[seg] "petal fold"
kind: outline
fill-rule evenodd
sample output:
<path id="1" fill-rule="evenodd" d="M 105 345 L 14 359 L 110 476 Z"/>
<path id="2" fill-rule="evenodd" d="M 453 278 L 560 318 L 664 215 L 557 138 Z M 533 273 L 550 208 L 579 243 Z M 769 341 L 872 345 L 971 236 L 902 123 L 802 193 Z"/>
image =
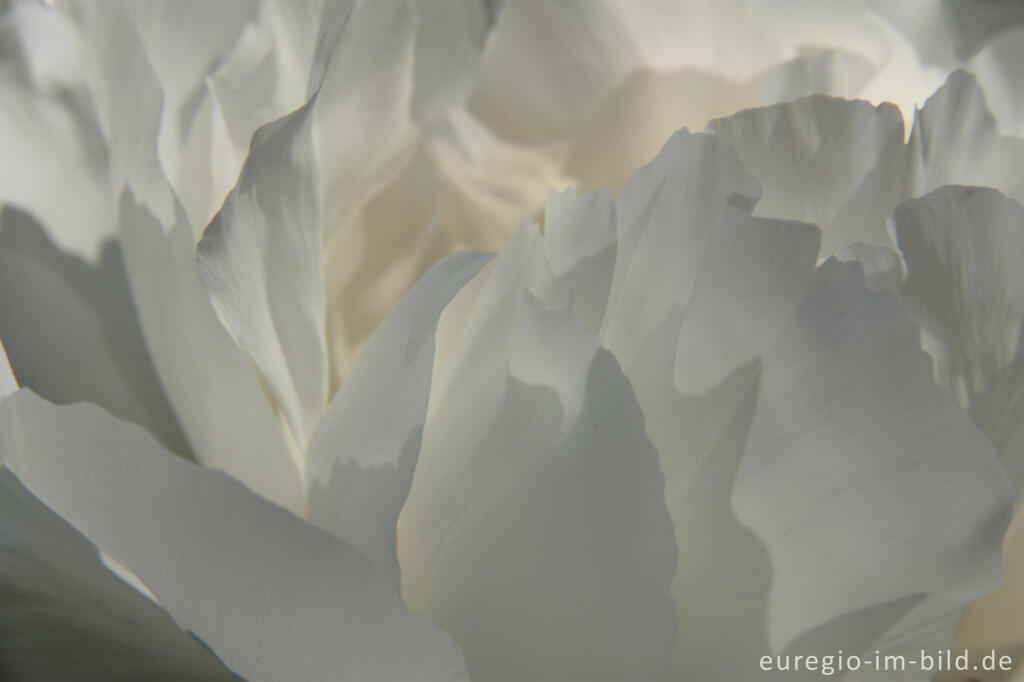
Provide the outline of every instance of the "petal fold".
<path id="1" fill-rule="evenodd" d="M 178 210 L 179 220 L 167 228 L 144 206 L 137 204 L 130 192 L 125 192 L 120 202 L 121 241 L 128 277 L 143 334 L 158 374 L 198 463 L 228 472 L 269 499 L 301 515 L 305 512 L 305 502 L 297 455 L 293 455 L 251 363 L 220 321 L 204 290 L 196 262 L 191 231 Z"/>
<path id="2" fill-rule="evenodd" d="M 434 357 L 434 333 L 439 315 L 454 295 L 491 258 L 491 254 L 463 251 L 441 260 L 411 289 L 379 326 L 320 420 L 307 452 L 310 521 L 354 545 L 399 586 L 399 568 L 395 551 L 396 524 L 411 484 L 419 453 L 430 388 Z"/>
<path id="3" fill-rule="evenodd" d="M 222 682 L 239 679 L 189 633 L 181 629 L 162 609 L 109 571 L 102 563 L 96 547 L 30 493 L 5 466 L 0 466 L 0 604 L 0 674 L 4 679 L 21 680 L 94 682 L 126 682 L 140 679 L 171 682 L 175 680 Z M 21 400 L 18 395 L 3 402 Z"/>
<path id="4" fill-rule="evenodd" d="M 231 478 L 172 457 L 137 427 L 119 422 L 92 406 L 53 407 L 24 389 L 0 404 L 0 456 L 25 487 L 102 550 L 136 575 L 180 626 L 198 634 L 231 669 L 250 681 L 292 679 L 315 680 L 466 680 L 461 656 L 450 640 L 422 619 L 409 613 L 392 587 L 357 551 L 246 490 Z"/>
<path id="5" fill-rule="evenodd" d="M 199 273 L 212 304 L 256 365 L 288 422 L 300 450 L 305 450 L 310 435 L 327 401 L 327 375 L 324 284 L 320 214 L 319 176 L 311 136 L 311 116 L 314 99 L 301 109 L 258 130 L 237 184 L 205 231 L 195 250 Z"/>
<path id="6" fill-rule="evenodd" d="M 642 414 L 616 361 L 570 313 L 545 308 L 545 286 L 557 287 L 544 261 L 542 241 L 536 226 L 525 225 L 506 252 L 453 300 L 457 316 L 443 318 L 438 339 L 454 340 L 436 360 L 434 386 L 418 466 L 399 522 L 398 553 L 402 569 L 402 594 L 413 610 L 426 614 L 455 638 L 466 654 L 470 675 L 480 679 L 559 680 L 664 680 L 674 639 L 674 609 L 668 592 L 676 555 L 657 455 L 644 434 Z"/>

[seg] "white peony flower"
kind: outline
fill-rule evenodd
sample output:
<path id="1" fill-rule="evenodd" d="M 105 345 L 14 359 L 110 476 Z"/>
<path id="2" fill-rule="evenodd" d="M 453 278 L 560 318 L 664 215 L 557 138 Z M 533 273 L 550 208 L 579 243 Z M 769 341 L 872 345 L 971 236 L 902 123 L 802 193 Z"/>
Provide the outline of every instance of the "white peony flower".
<path id="1" fill-rule="evenodd" d="M 1000 546 L 1020 480 L 1024 223 L 1015 32 L 991 33 L 1017 15 L 1000 7 L 975 15 L 916 1 L 920 14 L 869 3 L 580 3 L 381 0 L 323 3 L 243 2 L 15 4 L 0 17 L 0 140 L 10 153 L 0 165 L 0 677 L 17 679 L 760 680 L 762 655 L 906 653 L 949 647 L 963 606 L 999 585 Z M 1024 639 L 1015 574 L 1021 547 L 1018 518 L 1007 537 L 1005 586 L 967 609 L 956 646 L 1013 651 Z M 466 245 L 504 250 L 500 257 L 460 250 Z"/>

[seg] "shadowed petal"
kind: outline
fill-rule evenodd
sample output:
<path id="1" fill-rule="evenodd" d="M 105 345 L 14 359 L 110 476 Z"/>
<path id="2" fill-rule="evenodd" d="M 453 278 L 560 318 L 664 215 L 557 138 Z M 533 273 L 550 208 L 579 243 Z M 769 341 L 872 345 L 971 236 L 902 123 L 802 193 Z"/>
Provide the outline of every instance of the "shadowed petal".
<path id="1" fill-rule="evenodd" d="M 430 390 L 434 356 L 434 334 L 438 316 L 457 291 L 490 259 L 491 254 L 463 251 L 445 258 L 423 277 L 382 322 L 320 420 L 307 452 L 307 472 L 310 495 L 310 521 L 346 540 L 372 560 L 398 587 L 399 568 L 395 554 L 396 523 L 411 484 L 418 457 Z"/>
<path id="2" fill-rule="evenodd" d="M 300 450 L 304 450 L 314 426 L 326 404 L 327 372 L 323 259 L 321 245 L 319 178 L 311 137 L 311 113 L 315 99 L 297 111 L 258 130 L 238 182 L 198 243 L 196 255 L 199 273 L 211 302 L 258 368 L 290 426 Z"/>
<path id="3" fill-rule="evenodd" d="M 399 523 L 398 552 L 402 570 L 402 593 L 407 602 L 452 634 L 465 653 L 471 676 L 481 679 L 554 680 L 664 680 L 674 637 L 674 611 L 668 591 L 676 556 L 657 456 L 644 434 L 642 417 L 628 383 L 611 355 L 567 313 L 542 310 L 531 289 L 541 292 L 553 275 L 544 273 L 543 246 L 536 226 L 524 226 L 502 258 L 483 271 L 479 287 L 464 290 L 455 298 L 473 298 L 468 316 L 456 316 L 458 327 L 439 331 L 439 339 L 460 338 L 435 360 L 435 379 L 418 467 Z M 470 353 L 458 349 L 462 343 L 472 346 Z"/>
<path id="4" fill-rule="evenodd" d="M 133 573 L 181 626 L 199 635 L 231 669 L 252 682 L 288 679 L 317 680 L 465 680 L 460 652 L 444 635 L 406 610 L 396 592 L 357 551 L 253 494 L 231 478 L 172 457 L 137 427 L 116 421 L 92 406 L 53 407 L 24 389 L 0 404 L 0 457 L 26 488 L 107 554 Z"/>

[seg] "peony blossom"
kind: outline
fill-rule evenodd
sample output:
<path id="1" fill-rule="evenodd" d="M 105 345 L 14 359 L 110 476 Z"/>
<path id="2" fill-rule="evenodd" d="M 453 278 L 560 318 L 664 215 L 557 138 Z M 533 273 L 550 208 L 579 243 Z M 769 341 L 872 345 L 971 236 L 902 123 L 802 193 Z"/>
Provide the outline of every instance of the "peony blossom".
<path id="1" fill-rule="evenodd" d="M 0 138 L 11 152 L 0 168 L 0 676 L 11 679 L 760 680 L 762 656 L 906 654 L 955 647 L 1020 655 L 1020 517 L 1009 523 L 1021 480 L 1024 197 L 1019 85 L 1013 76 L 1021 39 L 1012 5 L 974 13 L 917 1 L 913 12 L 876 3 L 570 3 L 437 1 L 304 3 L 14 3 L 0 18 Z"/>

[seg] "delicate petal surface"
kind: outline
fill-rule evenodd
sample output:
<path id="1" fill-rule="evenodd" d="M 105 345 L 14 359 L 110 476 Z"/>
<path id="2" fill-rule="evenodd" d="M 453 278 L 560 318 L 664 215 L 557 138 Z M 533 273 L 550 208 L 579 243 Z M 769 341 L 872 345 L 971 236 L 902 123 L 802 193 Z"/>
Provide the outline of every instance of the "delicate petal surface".
<path id="1" fill-rule="evenodd" d="M 402 594 L 412 609 L 426 614 L 455 638 L 465 653 L 471 676 L 480 679 L 558 680 L 663 680 L 667 672 L 674 635 L 674 611 L 668 591 L 676 556 L 657 455 L 644 434 L 642 415 L 613 356 L 599 347 L 594 333 L 581 328 L 571 314 L 539 307 L 562 287 L 544 263 L 543 244 L 536 225 L 523 226 L 505 253 L 453 301 L 457 315 L 442 319 L 431 400 L 419 463 L 399 524 L 398 553 L 402 571 Z"/>
<path id="2" fill-rule="evenodd" d="M 708 135 L 692 135 L 684 130 L 673 135 L 654 160 L 635 174 L 624 188 L 617 206 L 618 252 L 606 315 L 601 333 L 603 345 L 614 353 L 625 367 L 632 361 L 641 343 L 678 301 L 687 299 L 692 291 L 700 263 L 714 231 L 726 210 L 731 206 L 749 210 L 759 198 L 761 189 L 754 177 L 743 167 L 738 156 L 720 141 Z"/>
<path id="3" fill-rule="evenodd" d="M 604 339 L 622 360 L 643 411 L 646 430 L 660 454 L 680 554 L 673 594 L 677 604 L 678 637 L 673 668 L 677 679 L 750 679 L 761 654 L 788 648 L 799 653 L 908 643 L 922 625 L 943 617 L 995 586 L 1001 540 L 1014 494 L 989 445 L 933 379 L 914 327 L 893 295 L 869 292 L 857 265 L 830 261 L 815 269 L 818 237 L 811 226 L 750 217 L 757 185 L 741 193 L 744 176 L 732 152 L 718 139 L 680 133 L 626 185 L 617 212 L 619 240 Z M 590 201 L 562 200 L 558 215 L 568 228 L 599 215 Z M 556 284 L 542 286 L 550 306 L 563 295 Z M 696 178 L 684 172 L 696 158 L 709 173 Z M 645 316 L 612 336 L 616 326 L 637 319 L 640 306 Z M 596 249 L 585 243 L 578 250 L 581 261 Z M 557 244 L 559 230 L 549 223 L 546 233 Z M 683 182 L 701 185 L 693 195 Z"/>
<path id="4" fill-rule="evenodd" d="M 317 147 L 321 166 L 324 232 L 324 262 L 328 308 L 328 332 L 331 342 L 332 386 L 336 386 L 355 360 L 355 355 L 389 307 L 414 282 L 406 281 L 397 290 L 389 288 L 388 268 L 361 269 L 362 263 L 383 248 L 385 265 L 389 262 L 388 252 L 406 239 L 362 229 L 358 217 L 366 203 L 393 180 L 414 155 L 418 132 L 410 117 L 414 77 L 415 16 L 411 8 L 399 0 L 359 2 L 346 22 L 346 29 L 326 68 L 323 83 L 316 106 Z M 368 321 L 359 317 L 361 305 L 375 308 Z"/>
<path id="5" fill-rule="evenodd" d="M 903 297 L 922 329 L 922 342 L 934 359 L 936 379 L 954 393 L 961 405 L 995 445 L 1001 461 L 1019 491 L 1024 487 L 1024 312 L 1024 208 L 991 188 L 947 187 L 900 206 L 894 217 L 899 243 L 908 271 Z M 957 646 L 985 649 L 1024 644 L 1024 621 L 1022 617 L 1021 516 L 1019 510 L 1005 541 L 1004 578 L 1002 588 L 968 607 L 958 633 Z"/>
<path id="6" fill-rule="evenodd" d="M 859 242 L 880 246 L 890 245 L 884 222 L 897 203 L 905 197 L 905 156 L 903 120 L 898 109 L 887 103 L 874 108 L 865 102 L 852 102 L 821 96 L 815 96 L 796 101 L 742 112 L 709 124 L 708 131 L 721 137 L 737 150 L 743 162 L 764 185 L 764 195 L 754 212 L 760 216 L 806 221 L 822 226 L 823 253 L 831 254 Z"/>
<path id="7" fill-rule="evenodd" d="M 200 636 L 230 668 L 250 680 L 465 680 L 460 653 L 444 635 L 404 609 L 399 596 L 358 552 L 253 494 L 232 479 L 171 457 L 139 429 L 114 420 L 91 406 L 53 407 L 24 390 L 0 404 L 0 457 L 30 491 L 104 551 L 137 576 L 179 624 Z"/>
<path id="8" fill-rule="evenodd" d="M 829 613 L 840 614 L 970 583 L 976 597 L 988 592 L 998 575 L 999 542 L 1009 519 L 1009 506 L 1015 495 L 984 437 L 965 420 L 948 394 L 932 383 L 927 358 L 918 345 L 917 330 L 906 318 L 895 296 L 866 292 L 857 265 L 829 262 L 820 267 L 783 331 L 765 351 L 761 395 L 733 499 L 738 516 L 766 543 L 775 572 L 770 605 L 772 643 L 778 646 Z M 958 589 L 946 606 L 949 612 L 965 603 Z"/>
<path id="9" fill-rule="evenodd" d="M 180 220 L 166 232 L 164 226 L 126 192 L 119 207 L 125 263 L 139 320 L 156 369 L 197 461 L 205 465 L 228 472 L 267 498 L 300 514 L 305 510 L 305 503 L 297 460 L 292 455 L 251 364 L 219 320 L 203 288 L 195 258 L 190 230 Z"/>
<path id="10" fill-rule="evenodd" d="M 36 3 L 21 2 L 0 15 L 0 147 L 5 155 L 0 171 L 0 203 L 11 203 L 34 214 L 58 246 L 91 261 L 97 260 L 102 242 L 113 234 L 116 226 L 109 202 L 107 160 L 99 129 L 88 101 L 82 64 L 77 59 L 78 38 L 69 19 Z M 53 188 L 60 187 L 60 200 L 53 200 Z"/>
<path id="11" fill-rule="evenodd" d="M 381 323 L 320 420 L 307 452 L 307 483 L 311 522 L 346 540 L 377 564 L 381 571 L 399 585 L 399 569 L 395 552 L 396 523 L 410 487 L 419 453 L 429 394 L 434 356 L 434 334 L 438 316 L 457 291 L 491 258 L 490 254 L 466 251 L 446 257 L 424 276 Z"/>
<path id="12" fill-rule="evenodd" d="M 289 116 L 262 127 L 254 136 L 251 150 L 236 185 L 198 243 L 196 256 L 200 275 L 211 302 L 260 371 L 278 405 L 286 417 L 300 450 L 305 450 L 310 434 L 326 404 L 327 374 L 323 259 L 321 245 L 319 181 L 311 137 L 311 112 L 315 99 Z"/>
<path id="13" fill-rule="evenodd" d="M 914 173 L 914 195 L 920 195 L 949 184 L 984 185 L 996 188 L 1019 202 L 1024 201 L 1024 176 L 1018 171 L 1024 164 L 1024 139 L 1004 136 L 999 133 L 995 119 L 988 108 L 984 94 L 974 77 L 965 71 L 957 71 L 950 76 L 946 84 L 930 97 L 916 119 L 910 142 L 911 169 Z"/>
<path id="14" fill-rule="evenodd" d="M 1024 7 L 1013 0 L 991 0 L 987 2 L 972 2 L 968 0 L 943 0 L 943 5 L 947 15 L 957 53 L 962 58 L 969 57 L 994 34 L 1016 24 L 1024 23 Z"/>
<path id="15" fill-rule="evenodd" d="M 994 114 L 1000 131 L 1004 133 L 1024 137 L 1024 80 L 1020 76 L 1019 64 L 1024 63 L 1024 26 L 1017 26 L 1002 33 L 993 40 L 972 59 L 968 66 L 969 70 L 974 73 L 984 90 L 986 102 Z"/>
<path id="16" fill-rule="evenodd" d="M 934 359 L 936 379 L 951 390 L 978 426 L 991 438 L 1013 483 L 1024 490 L 1024 299 L 1024 207 L 990 188 L 946 187 L 922 198 L 902 203 L 894 217 L 898 240 L 908 272 L 903 297 L 923 332 L 922 342 Z"/>
<path id="17" fill-rule="evenodd" d="M 49 682 L 127 682 L 134 680 L 208 682 L 238 680 L 202 644 L 183 631 L 161 608 L 107 570 L 94 546 L 30 493 L 7 468 L 0 465 L 0 605 L 0 674 L 4 679 Z"/>
<path id="18" fill-rule="evenodd" d="M 7 345 L 8 355 L 20 384 L 57 403 L 85 401 L 100 405 L 119 417 L 142 425 L 167 447 L 186 457 L 191 449 L 185 440 L 150 359 L 133 304 L 119 244 L 106 241 L 95 264 L 60 250 L 48 237 L 46 230 L 29 216 L 7 206 L 0 211 L 0 336 Z"/>

